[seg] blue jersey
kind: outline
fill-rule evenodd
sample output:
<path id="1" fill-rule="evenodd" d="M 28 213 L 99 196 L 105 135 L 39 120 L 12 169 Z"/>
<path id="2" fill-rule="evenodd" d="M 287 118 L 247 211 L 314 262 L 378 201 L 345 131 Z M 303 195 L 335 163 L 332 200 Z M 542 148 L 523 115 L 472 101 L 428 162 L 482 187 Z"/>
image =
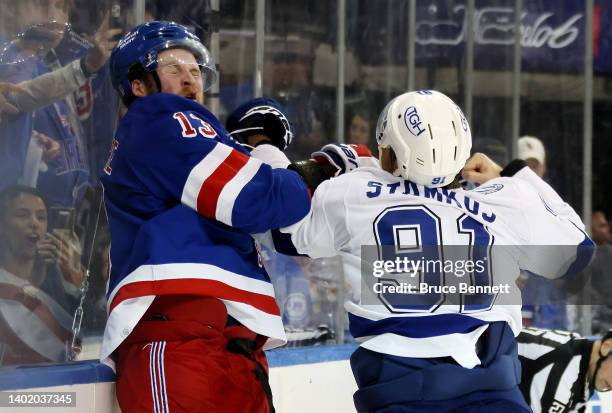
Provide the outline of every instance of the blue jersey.
<path id="1" fill-rule="evenodd" d="M 79 204 L 85 190 L 89 186 L 90 174 L 89 161 L 86 155 L 87 140 L 82 127 L 81 120 L 86 118 L 83 113 L 88 115 L 93 108 L 92 81 L 88 79 L 75 92 L 48 106 L 36 111 L 33 125 L 34 131 L 45 134 L 60 144 L 60 152 L 58 156 L 47 162 L 48 170 L 40 173 L 38 177 L 37 187 L 47 198 L 51 204 L 69 207 L 73 207 Z M 68 31 L 61 42 L 51 54 L 55 60 L 47 64 L 41 62 L 45 73 L 65 65 L 83 56 L 91 46 L 85 42 L 72 32 Z"/>
<path id="2" fill-rule="evenodd" d="M 270 337 L 268 346 L 282 344 L 285 338 L 282 322 L 270 280 L 264 269 L 250 233 L 256 233 L 294 223 L 304 217 L 309 209 L 309 197 L 307 187 L 297 173 L 284 169 L 274 169 L 249 155 L 240 145 L 233 141 L 211 113 L 198 103 L 178 96 L 159 93 L 136 100 L 120 123 L 112 147 L 112 152 L 101 176 L 111 234 L 111 271 L 108 289 L 108 318 L 102 350 L 102 359 L 109 355 L 133 329 L 156 295 L 171 294 L 194 294 L 217 297 L 225 303 L 229 314 L 254 332 Z"/>
<path id="3" fill-rule="evenodd" d="M 117 115 L 119 110 L 119 98 L 112 86 L 109 70 L 109 65 L 105 64 L 97 73 L 81 85 L 74 93 L 76 112 L 79 118 L 83 135 L 83 141 L 86 145 L 87 151 L 87 159 L 84 159 L 90 170 L 92 179 L 96 178 L 102 171 L 107 153 L 115 131 Z M 68 31 L 55 51 L 57 57 L 61 64 L 65 65 L 72 61 L 85 55 L 92 45 L 74 32 Z"/>
<path id="4" fill-rule="evenodd" d="M 48 169 L 38 174 L 37 188 L 43 193 L 50 204 L 66 207 L 72 207 L 76 206 L 85 188 L 89 182 L 89 169 L 79 151 L 79 141 L 70 123 L 70 110 L 66 100 L 60 100 L 36 112 L 33 124 L 34 131 L 44 134 L 57 142 L 60 146 L 59 154 L 47 162 Z"/>
<path id="5" fill-rule="evenodd" d="M 76 93 L 77 110 L 82 123 L 82 127 L 85 139 L 87 143 L 88 165 L 91 172 L 92 178 L 97 178 L 102 172 L 108 149 L 112 140 L 117 121 L 119 109 L 119 98 L 112 86 L 108 64 L 98 71 L 94 77 L 80 88 Z"/>

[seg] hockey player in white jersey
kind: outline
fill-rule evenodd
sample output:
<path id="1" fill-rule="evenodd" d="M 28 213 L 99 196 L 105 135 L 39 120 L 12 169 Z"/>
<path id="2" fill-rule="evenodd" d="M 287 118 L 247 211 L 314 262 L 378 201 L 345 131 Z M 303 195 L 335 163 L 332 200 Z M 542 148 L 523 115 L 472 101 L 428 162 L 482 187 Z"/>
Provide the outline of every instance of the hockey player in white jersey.
<path id="1" fill-rule="evenodd" d="M 302 221 L 281 230 L 289 233 L 297 251 L 315 258 L 342 255 L 345 274 L 359 295 L 356 303 L 347 302 L 351 334 L 362 343 L 351 358 L 351 366 L 359 388 L 353 397 L 358 412 L 530 412 L 518 389 L 520 369 L 515 338 L 521 329 L 520 295 L 514 284 L 521 268 L 552 279 L 583 268 L 592 256 L 593 246 L 579 217 L 551 188 L 527 167 L 524 161 L 516 160 L 503 169 L 480 153 L 470 159 L 471 135 L 468 123 L 458 106 L 442 93 L 424 90 L 402 94 L 390 101 L 379 117 L 376 133 L 382 169 L 363 167 L 321 184 L 315 192 L 310 213 Z M 481 185 L 471 192 L 461 189 L 455 177 L 463 169 L 463 177 Z M 463 251 L 473 264 L 459 266 Z M 441 265 L 429 270 L 428 263 L 438 261 Z"/>

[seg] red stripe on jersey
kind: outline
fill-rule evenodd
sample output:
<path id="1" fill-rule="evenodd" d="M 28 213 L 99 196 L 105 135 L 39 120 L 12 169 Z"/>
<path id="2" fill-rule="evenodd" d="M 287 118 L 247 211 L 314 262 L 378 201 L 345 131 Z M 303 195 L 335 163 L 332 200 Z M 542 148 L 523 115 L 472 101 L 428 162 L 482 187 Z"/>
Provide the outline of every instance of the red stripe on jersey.
<path id="1" fill-rule="evenodd" d="M 215 218 L 218 200 L 221 192 L 224 187 L 240 170 L 248 161 L 249 157 L 241 153 L 236 150 L 232 150 L 228 156 L 203 183 L 198 194 L 197 205 L 198 212 L 209 218 Z"/>
<path id="2" fill-rule="evenodd" d="M 231 301 L 239 302 L 251 305 L 263 312 L 273 315 L 280 316 L 280 311 L 274 297 L 247 291 L 236 288 L 215 280 L 190 278 L 188 279 L 183 278 L 179 279 L 150 281 L 140 281 L 131 283 L 124 286 L 118 291 L 111 304 L 109 314 L 120 303 L 127 299 L 144 296 L 155 295 L 179 294 L 208 296 Z"/>

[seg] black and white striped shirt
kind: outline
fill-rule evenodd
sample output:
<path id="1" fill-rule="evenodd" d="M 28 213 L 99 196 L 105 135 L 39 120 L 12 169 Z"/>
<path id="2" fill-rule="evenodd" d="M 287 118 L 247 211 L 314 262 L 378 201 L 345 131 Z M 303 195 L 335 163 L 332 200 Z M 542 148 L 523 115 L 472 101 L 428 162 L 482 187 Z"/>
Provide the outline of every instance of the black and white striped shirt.
<path id="1" fill-rule="evenodd" d="M 522 377 L 520 388 L 527 402 L 531 407 L 534 413 L 559 413 L 582 412 L 591 394 L 587 380 L 587 374 L 593 342 L 575 333 L 545 330 L 533 328 L 525 328 L 518 337 L 518 350 L 522 368 Z"/>

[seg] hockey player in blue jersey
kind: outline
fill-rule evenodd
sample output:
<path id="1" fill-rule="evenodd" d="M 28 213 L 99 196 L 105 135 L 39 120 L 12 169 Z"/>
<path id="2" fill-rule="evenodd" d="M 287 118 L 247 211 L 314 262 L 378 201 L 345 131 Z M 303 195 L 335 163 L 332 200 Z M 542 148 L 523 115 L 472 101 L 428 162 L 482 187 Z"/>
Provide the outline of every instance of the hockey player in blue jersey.
<path id="1" fill-rule="evenodd" d="M 353 398 L 358 412 L 404 413 L 411 412 L 530 412 L 519 391 L 520 371 L 515 337 L 521 329 L 520 294 L 512 287 L 522 268 L 552 279 L 584 267 L 592 255 L 593 246 L 579 217 L 555 192 L 519 159 L 503 169 L 480 153 L 470 159 L 471 135 L 468 123 L 458 106 L 448 97 L 436 91 L 419 91 L 403 94 L 391 100 L 379 117 L 376 133 L 381 168 L 364 167 L 322 183 L 313 194 L 311 211 L 302 221 L 280 231 L 289 233 L 297 251 L 315 258 L 339 255 L 343 258 L 344 274 L 360 297 L 359 303 L 347 302 L 351 333 L 361 344 L 350 359 L 358 389 Z M 387 285 L 377 281 L 376 262 L 390 265 L 381 279 L 388 276 L 397 261 L 412 261 L 412 270 L 395 269 L 409 287 L 417 285 L 418 291 L 385 289 L 400 286 L 397 278 L 386 279 Z M 500 280 L 508 282 L 506 288 L 495 293 L 451 295 L 449 288 L 463 285 L 491 292 Z M 491 261 L 477 270 L 475 265 L 467 277 L 457 269 L 464 254 L 473 263 Z M 455 177 L 462 169 L 464 178 L 482 185 L 473 191 L 462 190 Z M 440 265 L 432 270 L 414 267 L 423 256 Z M 375 262 L 365 255 L 369 248 L 373 251 Z M 504 246 L 490 254 L 495 245 Z M 544 252 L 555 258 L 538 256 Z"/>
<path id="2" fill-rule="evenodd" d="M 217 75 L 212 57 L 196 36 L 176 23 L 153 21 L 137 27 L 124 35 L 111 54 L 110 68 L 113 84 L 128 109 L 119 124 L 102 178 L 111 236 L 111 271 L 108 288 L 108 317 L 100 358 L 116 366 L 118 400 L 122 411 L 227 412 L 273 412 L 263 347 L 274 347 L 285 343 L 285 333 L 273 289 L 250 234 L 290 225 L 304 217 L 309 208 L 309 192 L 300 175 L 284 168 L 274 169 L 253 157 L 234 140 L 203 105 L 204 93 L 216 80 Z M 277 123 L 276 133 L 267 132 L 270 143 L 282 150 L 290 140 L 292 132 L 281 112 L 265 119 Z"/>

